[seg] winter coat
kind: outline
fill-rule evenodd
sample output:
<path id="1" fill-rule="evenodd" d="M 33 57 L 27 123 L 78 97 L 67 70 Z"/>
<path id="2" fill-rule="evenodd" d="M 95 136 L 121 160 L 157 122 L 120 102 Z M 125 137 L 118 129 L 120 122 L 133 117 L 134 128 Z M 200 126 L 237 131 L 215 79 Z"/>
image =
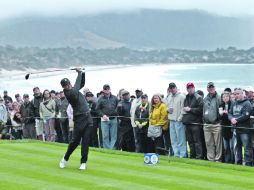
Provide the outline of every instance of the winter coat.
<path id="1" fill-rule="evenodd" d="M 116 109 L 118 104 L 118 100 L 117 97 L 111 94 L 110 95 L 109 97 L 103 96 L 99 99 L 97 105 L 96 109 L 97 109 L 100 116 L 106 115 L 110 117 L 111 116 L 116 116 L 118 115 Z"/>
<path id="2" fill-rule="evenodd" d="M 147 103 L 145 104 L 141 104 L 136 108 L 134 120 L 135 124 L 135 128 L 136 126 L 137 128 L 140 123 L 142 126 L 142 128 L 139 128 L 138 132 L 142 133 L 146 133 L 147 131 L 147 129 L 146 129 L 149 125 L 149 104 Z"/>
<path id="3" fill-rule="evenodd" d="M 31 102 L 32 104 L 31 108 L 33 113 L 34 113 L 34 117 L 40 117 L 39 108 L 40 108 L 40 104 L 43 100 L 43 97 L 41 93 L 39 96 L 35 96 L 34 94 L 34 98 Z"/>
<path id="4" fill-rule="evenodd" d="M 185 124 L 198 123 L 202 123 L 203 104 L 203 100 L 201 96 L 196 93 L 192 94 L 187 94 L 185 99 L 184 102 L 184 107 L 190 107 L 191 109 L 190 111 L 183 114 L 182 122 Z"/>
<path id="5" fill-rule="evenodd" d="M 24 101 L 22 105 L 21 103 L 20 110 L 20 111 L 22 118 L 22 122 L 26 124 L 34 123 L 35 122 L 34 115 L 32 107 L 32 103 L 30 102 L 26 103 Z"/>
<path id="6" fill-rule="evenodd" d="M 168 116 L 166 108 L 166 104 L 164 103 L 160 103 L 158 104 L 154 104 L 149 116 L 149 123 L 150 125 L 161 126 L 163 130 L 166 130 L 168 127 Z"/>

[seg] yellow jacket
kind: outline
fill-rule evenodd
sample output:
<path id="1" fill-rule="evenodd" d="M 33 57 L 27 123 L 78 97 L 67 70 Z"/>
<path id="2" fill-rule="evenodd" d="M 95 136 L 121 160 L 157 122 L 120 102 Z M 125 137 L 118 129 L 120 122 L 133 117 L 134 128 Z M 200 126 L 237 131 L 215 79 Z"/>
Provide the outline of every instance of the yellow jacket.
<path id="1" fill-rule="evenodd" d="M 150 113 L 149 117 L 149 121 L 150 125 L 161 126 L 163 130 L 166 130 L 168 127 L 168 114 L 166 108 L 166 104 L 164 103 L 161 103 L 153 105 L 153 109 Z"/>

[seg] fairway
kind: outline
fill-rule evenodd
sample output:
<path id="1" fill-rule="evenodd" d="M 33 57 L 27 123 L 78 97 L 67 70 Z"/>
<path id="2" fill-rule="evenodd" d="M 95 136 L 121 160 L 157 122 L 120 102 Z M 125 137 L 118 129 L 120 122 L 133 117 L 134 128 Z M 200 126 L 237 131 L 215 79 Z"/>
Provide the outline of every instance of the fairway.
<path id="1" fill-rule="evenodd" d="M 130 190 L 135 189 L 185 189 L 189 190 L 194 189 L 212 189 L 216 190 L 243 189 L 254 189 L 254 168 L 203 161 L 171 158 L 169 163 L 167 156 L 159 156 L 159 165 L 143 165 L 143 154 L 130 153 L 91 148 L 87 166 L 87 170 L 83 171 L 78 170 L 80 163 L 80 148 L 77 148 L 71 157 L 66 168 L 61 170 L 58 166 L 59 162 L 67 148 L 67 145 L 55 143 L 48 143 L 33 141 L 0 141 L 0 177 L 1 181 L 0 190 L 14 189 L 24 190 L 35 189 L 42 189 L 46 190 L 57 189 L 65 190 L 74 189 L 87 189 L 91 190 L 96 189 L 126 189 Z"/>

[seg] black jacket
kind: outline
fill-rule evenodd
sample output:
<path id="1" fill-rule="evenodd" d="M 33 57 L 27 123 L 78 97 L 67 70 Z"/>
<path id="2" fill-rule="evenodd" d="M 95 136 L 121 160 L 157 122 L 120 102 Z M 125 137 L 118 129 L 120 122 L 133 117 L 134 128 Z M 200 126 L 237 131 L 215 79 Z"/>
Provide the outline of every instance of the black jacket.
<path id="1" fill-rule="evenodd" d="M 116 109 L 118 104 L 118 100 L 117 97 L 111 94 L 109 97 L 102 96 L 98 101 L 96 109 L 97 109 L 100 116 L 106 115 L 110 117 L 111 116 L 117 116 L 117 112 Z"/>
<path id="2" fill-rule="evenodd" d="M 227 126 L 231 126 L 231 122 L 228 118 L 228 114 L 224 113 L 223 114 L 221 117 L 221 125 L 225 126 L 223 127 L 222 128 L 222 135 L 225 139 L 229 139 L 232 138 L 233 133 L 232 132 L 232 128 L 228 127 L 224 127 Z M 229 112 L 229 110 L 231 106 L 231 102 L 229 100 L 228 105 L 227 111 Z M 225 110 L 225 106 L 226 108 L 224 101 L 220 107 L 224 108 L 222 109 Z"/>
<path id="3" fill-rule="evenodd" d="M 34 115 L 32 107 L 32 103 L 30 102 L 26 103 L 24 101 L 20 107 L 20 111 L 22 118 L 22 122 L 26 124 L 34 123 L 35 122 Z"/>
<path id="4" fill-rule="evenodd" d="M 118 104 L 117 108 L 117 112 L 119 116 L 124 116 L 119 118 L 119 133 L 120 135 L 132 130 L 132 128 L 130 116 L 131 102 L 126 100 L 121 100 Z"/>
<path id="5" fill-rule="evenodd" d="M 83 94 L 79 91 L 84 85 L 85 83 L 85 73 L 83 72 L 78 72 L 78 74 L 74 87 L 70 90 L 68 90 L 64 89 L 64 93 L 66 98 L 71 105 L 73 109 L 73 116 L 75 122 L 75 118 L 81 115 L 87 114 L 89 111 L 89 109 L 87 101 Z"/>
<path id="6" fill-rule="evenodd" d="M 143 125 L 142 129 L 138 128 L 138 132 L 141 133 L 147 133 L 147 131 L 149 124 L 149 105 L 148 103 L 144 105 L 142 104 L 138 106 L 137 107 L 135 111 L 135 115 L 134 120 L 135 124 L 139 124 L 138 123 Z M 138 127 L 137 125 L 136 127 Z"/>
<path id="7" fill-rule="evenodd" d="M 32 103 L 31 107 L 33 114 L 34 112 L 34 117 L 38 117 L 39 119 L 40 115 L 39 112 L 40 104 L 43 100 L 43 97 L 41 93 L 39 96 L 34 96 L 34 99 L 30 102 Z"/>
<path id="8" fill-rule="evenodd" d="M 184 114 L 183 115 L 182 122 L 185 124 L 198 123 L 202 123 L 203 104 L 203 100 L 201 96 L 196 93 L 192 94 L 187 94 L 186 97 L 184 101 L 184 107 L 189 107 L 192 109 Z"/>

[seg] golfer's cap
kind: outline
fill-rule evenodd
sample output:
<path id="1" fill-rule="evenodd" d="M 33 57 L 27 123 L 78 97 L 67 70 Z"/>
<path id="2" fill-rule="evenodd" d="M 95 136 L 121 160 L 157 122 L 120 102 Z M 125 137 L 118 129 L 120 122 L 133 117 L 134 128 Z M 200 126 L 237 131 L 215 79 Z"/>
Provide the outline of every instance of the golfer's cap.
<path id="1" fill-rule="evenodd" d="M 70 80 L 67 78 L 63 78 L 60 83 L 62 87 L 64 87 L 69 84 L 70 84 Z"/>
<path id="2" fill-rule="evenodd" d="M 8 93 L 8 91 L 6 90 L 4 90 L 4 93 Z"/>

